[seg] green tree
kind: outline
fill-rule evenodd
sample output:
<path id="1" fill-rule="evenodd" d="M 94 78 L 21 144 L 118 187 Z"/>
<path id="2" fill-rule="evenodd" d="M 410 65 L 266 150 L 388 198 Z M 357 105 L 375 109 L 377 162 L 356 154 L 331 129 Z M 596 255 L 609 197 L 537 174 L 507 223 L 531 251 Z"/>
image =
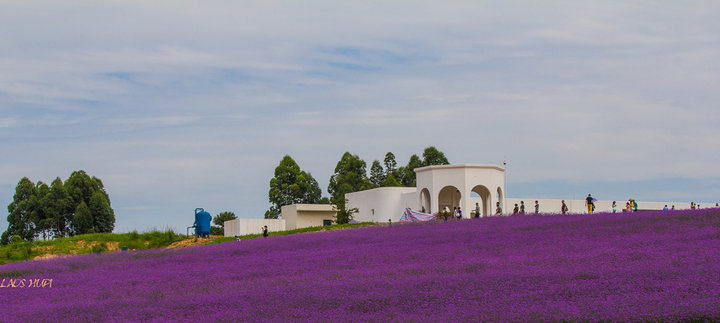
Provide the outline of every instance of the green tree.
<path id="1" fill-rule="evenodd" d="M 227 212 L 222 212 L 216 215 L 213 219 L 213 224 L 214 224 L 222 228 L 224 228 L 224 223 L 225 221 L 229 221 L 235 219 L 237 219 L 237 217 L 233 212 L 225 211 Z"/>
<path id="2" fill-rule="evenodd" d="M 75 234 L 75 229 L 81 227 L 84 231 L 109 232 L 113 230 L 115 221 L 114 212 L 110 206 L 109 197 L 104 188 L 101 180 L 95 177 L 91 177 L 81 170 L 72 173 L 64 184 L 60 178 L 56 178 L 49 186 L 42 182 L 35 184 L 26 177 L 22 178 L 18 184 L 13 200 L 8 207 L 8 228 L 0 239 L 3 244 L 7 244 L 10 237 L 17 234 L 21 239 L 29 241 L 41 236 L 45 239 Z M 75 225 L 75 213 L 83 202 L 90 214 L 89 218 L 93 221 L 87 230 L 83 225 Z"/>
<path id="3" fill-rule="evenodd" d="M 398 187 L 403 186 L 401 183 L 396 180 L 394 175 L 393 174 L 389 174 L 386 179 L 383 183 L 382 186 L 385 187 Z"/>
<path id="4" fill-rule="evenodd" d="M 448 160 L 443 153 L 438 150 L 433 146 L 430 146 L 424 149 L 423 155 L 423 159 L 422 166 L 439 165 L 448 165 L 449 161 Z"/>
<path id="5" fill-rule="evenodd" d="M 49 202 L 50 187 L 41 181 L 36 184 L 36 189 L 34 194 L 31 198 L 31 208 L 32 210 L 30 220 L 34 225 L 34 232 L 33 239 L 42 236 L 45 241 L 51 235 L 52 227 L 52 214 L 48 213 L 50 210 L 48 206 Z"/>
<path id="6" fill-rule="evenodd" d="M 395 155 L 391 152 L 389 152 L 385 154 L 384 162 L 386 173 L 386 175 L 392 174 L 395 172 L 397 165 L 397 161 L 396 163 Z"/>
<path id="7" fill-rule="evenodd" d="M 371 186 L 366 174 L 366 163 L 356 155 L 345 152 L 336 166 L 334 174 L 331 176 L 328 191 L 331 195 L 331 202 L 336 205 L 339 212 L 345 210 L 345 194 L 363 190 L 370 188 Z M 338 223 L 346 223 L 345 220 L 349 221 L 349 215 L 348 218 L 338 219 Z"/>
<path id="8" fill-rule="evenodd" d="M 417 155 L 413 154 L 410 158 L 407 165 L 398 169 L 398 180 L 402 186 L 411 187 L 416 186 L 416 174 L 414 169 L 425 166 Z"/>
<path id="9" fill-rule="evenodd" d="M 70 210 L 76 210 L 82 202 L 89 207 L 93 221 L 91 225 L 91 229 L 98 232 L 112 232 L 115 222 L 114 211 L 111 209 L 109 196 L 105 190 L 102 181 L 96 177 L 90 177 L 83 169 L 72 173 L 69 178 L 65 181 L 64 187 L 71 201 Z M 93 196 L 97 193 L 103 195 L 104 199 L 98 194 L 93 202 Z M 74 228 L 79 227 L 71 223 L 70 227 Z M 74 221 L 74 216 L 71 216 L 71 222 Z M 70 232 L 71 235 L 78 232 Z"/>
<path id="10" fill-rule="evenodd" d="M 78 171 L 74 171 L 66 181 L 65 186 L 66 190 L 72 199 L 75 209 L 82 202 L 88 204 L 93 193 L 100 190 L 104 191 L 102 181 L 95 177 L 90 177 L 83 169 Z"/>
<path id="11" fill-rule="evenodd" d="M 335 209 L 337 210 L 336 217 L 336 223 L 341 224 L 347 223 L 351 221 L 353 217 L 353 214 L 358 212 L 358 209 L 356 208 L 347 209 L 344 205 L 343 207 L 339 207 Z"/>
<path id="12" fill-rule="evenodd" d="M 113 231 L 115 221 L 114 210 L 110 207 L 110 203 L 107 195 L 103 190 L 98 190 L 93 193 L 90 199 L 88 206 L 93 219 L 93 232 L 99 232 L 108 233 Z"/>
<path id="13" fill-rule="evenodd" d="M 8 210 L 9 214 L 7 218 L 8 224 L 8 228 L 2 236 L 2 244 L 9 244 L 9 238 L 15 235 L 19 236 L 22 240 L 32 240 L 34 236 L 34 225 L 31 220 L 33 207 L 31 199 L 35 199 L 36 187 L 27 177 L 23 177 L 17 184 L 13 200 L 8 206 Z"/>
<path id="14" fill-rule="evenodd" d="M 274 177 L 270 180 L 269 201 L 272 204 L 270 208 L 265 214 L 265 218 L 277 218 L 280 213 L 281 207 L 285 205 L 304 203 L 312 204 L 320 202 L 322 192 L 317 182 L 310 173 L 303 172 L 298 165 L 289 155 L 285 155 L 278 166 L 275 168 Z"/>
<path id="15" fill-rule="evenodd" d="M 43 204 L 46 209 L 46 213 L 51 216 L 52 225 L 51 223 L 52 233 L 55 238 L 66 236 L 70 230 L 69 226 L 71 222 L 73 211 L 71 208 L 72 202 L 70 197 L 64 187 L 62 180 L 58 177 L 51 183 L 49 193 L 45 195 Z"/>
<path id="16" fill-rule="evenodd" d="M 385 172 L 382 167 L 379 161 L 374 160 L 371 167 L 369 180 L 372 188 L 380 187 L 385 185 L 382 184 L 385 182 L 386 176 Z"/>
<path id="17" fill-rule="evenodd" d="M 75 234 L 85 234 L 93 232 L 93 225 L 94 221 L 90 210 L 83 200 L 78 206 L 75 211 L 73 223 L 75 230 Z"/>

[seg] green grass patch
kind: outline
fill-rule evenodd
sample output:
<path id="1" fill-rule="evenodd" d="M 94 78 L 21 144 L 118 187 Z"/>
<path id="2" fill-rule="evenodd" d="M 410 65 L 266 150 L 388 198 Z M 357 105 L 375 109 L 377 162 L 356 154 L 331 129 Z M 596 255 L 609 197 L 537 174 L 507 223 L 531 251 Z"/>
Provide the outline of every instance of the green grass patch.
<path id="1" fill-rule="evenodd" d="M 175 242 L 187 239 L 192 239 L 171 230 L 163 231 L 154 230 L 149 232 L 141 233 L 134 231 L 126 233 L 94 233 L 61 238 L 46 241 L 18 242 L 0 246 L 0 264 L 29 260 L 39 256 L 50 254 L 77 254 L 102 253 L 127 247 L 128 250 L 134 250 L 166 247 Z M 362 222 L 364 223 L 338 224 L 327 226 L 320 226 L 276 232 L 270 232 L 270 237 L 313 232 L 318 232 L 378 225 L 372 222 Z M 201 242 L 202 245 L 221 243 L 235 240 L 235 237 L 223 237 Z M 262 237 L 262 234 L 251 234 L 238 237 L 242 240 L 252 239 Z"/>
<path id="2" fill-rule="evenodd" d="M 370 222 L 362 222 L 358 223 L 336 224 L 328 226 L 317 226 L 291 230 L 272 232 L 269 233 L 270 236 L 281 236 L 304 233 L 315 232 L 329 231 L 343 229 L 356 228 L 379 225 L 378 223 Z M 235 240 L 235 237 L 223 237 L 208 241 L 203 244 L 213 244 L 222 243 Z M 250 234 L 237 237 L 241 240 L 245 240 L 254 239 L 263 236 L 260 234 Z"/>
<path id="3" fill-rule="evenodd" d="M 4 264 L 19 261 L 32 259 L 38 256 L 49 254 L 77 254 L 98 253 L 106 252 L 111 250 L 110 245 L 117 246 L 112 250 L 126 247 L 131 250 L 165 247 L 176 241 L 184 239 L 184 235 L 178 234 L 171 230 L 162 231 L 154 230 L 149 232 L 141 233 L 134 231 L 127 233 L 97 233 L 80 235 L 55 239 L 46 241 L 18 242 L 7 245 L 0 246 L 0 264 Z"/>

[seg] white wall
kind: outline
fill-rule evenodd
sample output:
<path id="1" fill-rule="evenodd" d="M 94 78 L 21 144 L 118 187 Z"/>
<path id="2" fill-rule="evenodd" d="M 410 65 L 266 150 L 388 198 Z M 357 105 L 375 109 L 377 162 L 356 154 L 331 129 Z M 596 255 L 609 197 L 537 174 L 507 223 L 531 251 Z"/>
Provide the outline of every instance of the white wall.
<path id="1" fill-rule="evenodd" d="M 534 203 L 537 199 L 540 205 L 539 210 L 542 213 L 560 213 L 562 201 L 561 199 L 545 199 L 523 198 L 507 198 L 507 209 L 502 210 L 504 214 L 512 214 L 514 206 L 517 202 L 519 206 L 521 201 L 525 201 L 525 213 L 534 213 Z M 676 209 L 690 209 L 690 202 L 657 202 L 637 201 L 638 206 L 638 210 L 662 210 L 666 204 L 669 208 L 674 204 Z M 587 207 L 584 200 L 565 200 L 569 213 L 587 213 Z M 612 201 L 602 200 L 595 201 L 595 212 L 612 212 Z M 617 207 L 617 212 L 622 212 L 627 201 L 616 201 Z M 710 207 L 710 203 L 706 206 Z"/>
<path id="2" fill-rule="evenodd" d="M 285 231 L 285 220 L 273 219 L 235 219 L 224 222 L 224 236 L 227 237 L 239 236 L 251 234 L 262 234 L 262 227 L 266 225 L 268 226 L 268 231 L 270 232 Z"/>
<path id="3" fill-rule="evenodd" d="M 334 205 L 328 204 L 294 204 L 282 206 L 281 209 L 282 219 L 286 221 L 286 229 L 290 230 L 315 226 L 322 226 L 325 220 L 333 221 L 334 223 L 337 212 Z"/>
<path id="4" fill-rule="evenodd" d="M 387 222 L 389 218 L 394 222 L 398 222 L 406 207 L 417 210 L 417 199 L 416 188 L 412 187 L 382 187 L 380 188 L 345 194 L 346 208 L 357 208 L 358 212 L 353 215 L 354 220 L 362 222 Z"/>
<path id="5" fill-rule="evenodd" d="M 468 164 L 429 166 L 415 169 L 418 187 L 386 187 L 346 194 L 346 208 L 358 208 L 358 213 L 354 214 L 354 219 L 360 221 L 376 222 L 399 221 L 406 207 L 416 211 L 420 209 L 420 195 L 424 188 L 430 192 L 429 200 L 432 208 L 425 213 L 434 213 L 439 211 L 439 194 L 442 189 L 448 186 L 454 186 L 460 194 L 460 200 L 458 204 L 462 209 L 464 218 L 472 218 L 475 207 L 475 203 L 479 203 L 482 211 L 483 205 L 483 199 L 479 197 L 473 197 L 470 192 L 477 185 L 483 185 L 491 192 L 486 201 L 489 216 L 495 213 L 495 204 L 498 200 L 498 188 L 502 193 L 502 198 L 500 202 L 503 207 L 503 214 L 512 214 L 515 203 L 525 202 L 525 213 L 534 213 L 534 198 L 507 198 L 504 189 L 505 168 L 493 165 Z M 669 208 L 674 204 L 676 209 L 689 209 L 690 202 L 656 202 L 638 201 L 638 210 L 661 210 L 666 204 Z M 544 213 L 561 213 L 561 199 L 537 199 L 540 205 L 539 212 Z M 585 199 L 579 200 L 565 200 L 570 213 L 587 213 Z M 596 201 L 596 207 L 595 212 L 612 212 L 611 201 Z M 627 201 L 617 201 L 616 212 L 622 212 Z M 705 207 L 711 207 L 715 205 L 709 204 Z"/>

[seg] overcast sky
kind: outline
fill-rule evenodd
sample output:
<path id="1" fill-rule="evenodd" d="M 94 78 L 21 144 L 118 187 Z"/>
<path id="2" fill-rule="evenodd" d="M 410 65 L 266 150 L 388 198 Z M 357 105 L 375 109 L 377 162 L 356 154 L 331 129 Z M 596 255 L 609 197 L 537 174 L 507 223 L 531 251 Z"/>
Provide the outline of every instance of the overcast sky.
<path id="1" fill-rule="evenodd" d="M 600 199 L 670 200 L 720 202 L 720 104 L 720 1 L 147 1 L 0 1 L 0 205 L 6 207 L 12 200 L 16 183 L 24 176 L 47 183 L 81 169 L 103 180 L 117 217 L 116 232 L 168 227 L 183 232 L 193 221 L 193 208 L 203 207 L 212 214 L 230 210 L 240 217 L 260 218 L 268 207 L 269 179 L 286 153 L 317 179 L 325 195 L 333 169 L 345 150 L 358 155 L 369 164 L 391 150 L 401 165 L 432 144 L 454 163 L 508 164 L 508 195 L 512 197 L 579 198 L 591 192 Z M 3 209 L 0 232 L 8 228 Z"/>

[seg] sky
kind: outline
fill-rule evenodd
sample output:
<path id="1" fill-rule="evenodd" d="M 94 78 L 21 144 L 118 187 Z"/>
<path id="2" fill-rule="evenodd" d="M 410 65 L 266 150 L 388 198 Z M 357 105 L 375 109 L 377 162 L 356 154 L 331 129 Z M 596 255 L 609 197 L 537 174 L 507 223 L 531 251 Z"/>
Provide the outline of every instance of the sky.
<path id="1" fill-rule="evenodd" d="M 436 146 L 452 163 L 507 164 L 507 192 L 509 197 L 578 198 L 588 193 L 602 200 L 693 201 L 707 203 L 720 201 L 720 130 L 720 19 L 720 1 L 165 1 L 4 1 L 0 2 L 0 204 L 0 231 L 7 229 L 6 209 L 22 176 L 47 183 L 58 177 L 64 180 L 77 169 L 102 179 L 116 214 L 115 232 L 170 228 L 183 233 L 194 221 L 194 209 L 201 206 L 214 215 L 228 210 L 243 218 L 261 218 L 268 207 L 269 180 L 284 154 L 290 155 L 304 171 L 311 172 L 327 197 L 327 184 L 341 155 L 348 150 L 370 164 L 393 151 L 400 166 L 429 146 Z"/>

